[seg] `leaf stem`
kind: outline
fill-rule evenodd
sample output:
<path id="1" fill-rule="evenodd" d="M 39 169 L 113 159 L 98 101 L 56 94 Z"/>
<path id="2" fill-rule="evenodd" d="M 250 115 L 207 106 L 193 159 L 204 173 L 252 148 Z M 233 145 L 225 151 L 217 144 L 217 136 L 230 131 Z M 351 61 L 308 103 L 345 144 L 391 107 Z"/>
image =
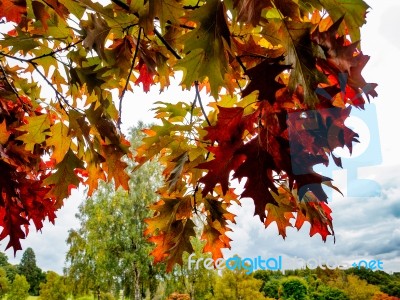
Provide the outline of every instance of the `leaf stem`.
<path id="1" fill-rule="evenodd" d="M 81 39 L 76 42 L 71 44 L 70 44 L 63 48 L 60 48 L 58 49 L 45 54 L 28 59 L 20 57 L 16 57 L 12 55 L 0 51 L 0 55 L 9 58 L 23 62 L 30 63 L 34 63 L 34 61 L 45 57 L 52 56 L 58 53 L 66 50 L 82 42 L 84 40 L 82 39 Z M 52 58 L 56 59 L 55 57 Z"/>
<path id="2" fill-rule="evenodd" d="M 129 12 L 130 10 L 130 9 L 129 5 L 119 0 L 111 0 L 112 2 L 121 8 Z"/>
<path id="3" fill-rule="evenodd" d="M 35 60 L 50 56 L 52 56 L 57 53 L 63 51 L 64 51 L 82 42 L 84 40 L 82 39 L 81 39 L 74 43 L 72 43 L 63 48 L 60 48 L 54 51 L 29 59 L 28 61 L 31 62 L 35 61 Z"/>
<path id="4" fill-rule="evenodd" d="M 62 103 L 61 104 L 60 97 L 64 102 L 64 103 L 70 106 L 67 100 L 54 86 L 48 79 L 38 68 L 36 63 L 34 62 L 29 62 L 39 74 L 45 81 L 54 91 L 56 95 L 56 97 L 59 103 L 61 108 L 68 114 L 67 110 L 65 108 Z"/>
<path id="5" fill-rule="evenodd" d="M 195 83 L 196 96 L 199 101 L 199 104 L 203 114 L 205 118 L 208 125 L 211 126 L 211 124 L 208 118 L 202 103 L 198 85 L 199 87 L 198 81 L 193 82 Z"/>
<path id="6" fill-rule="evenodd" d="M 238 56 L 236 56 L 236 59 L 241 67 L 242 67 L 243 71 L 246 72 L 247 70 L 242 61 L 240 57 Z"/>
<path id="7" fill-rule="evenodd" d="M 154 32 L 155 34 L 161 41 L 169 51 L 173 54 L 175 58 L 180 59 L 182 59 L 181 58 L 177 52 L 173 49 L 171 45 L 166 41 L 158 30 L 154 28 Z"/>
<path id="8" fill-rule="evenodd" d="M 188 124 L 192 124 L 193 116 L 194 108 L 195 108 L 198 97 L 197 93 L 196 92 L 194 100 L 191 106 L 190 119 L 190 123 Z"/>

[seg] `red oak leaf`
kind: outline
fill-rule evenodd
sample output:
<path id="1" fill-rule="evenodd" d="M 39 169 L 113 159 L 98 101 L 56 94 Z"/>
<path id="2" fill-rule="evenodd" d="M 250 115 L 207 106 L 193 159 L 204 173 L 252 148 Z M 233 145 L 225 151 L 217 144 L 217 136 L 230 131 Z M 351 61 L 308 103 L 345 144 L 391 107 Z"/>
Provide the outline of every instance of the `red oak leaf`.
<path id="1" fill-rule="evenodd" d="M 139 76 L 136 81 L 136 85 L 140 85 L 138 84 L 141 83 L 143 84 L 143 89 L 146 93 L 150 91 L 150 87 L 153 83 L 154 85 L 153 75 L 148 69 L 146 64 L 142 64 L 139 69 Z"/>
<path id="2" fill-rule="evenodd" d="M 26 16 L 27 12 L 26 4 L 26 0 L 4 0 L 0 1 L 0 18 L 6 17 L 7 21 L 18 23 L 17 24 L 21 22 L 23 16 Z"/>

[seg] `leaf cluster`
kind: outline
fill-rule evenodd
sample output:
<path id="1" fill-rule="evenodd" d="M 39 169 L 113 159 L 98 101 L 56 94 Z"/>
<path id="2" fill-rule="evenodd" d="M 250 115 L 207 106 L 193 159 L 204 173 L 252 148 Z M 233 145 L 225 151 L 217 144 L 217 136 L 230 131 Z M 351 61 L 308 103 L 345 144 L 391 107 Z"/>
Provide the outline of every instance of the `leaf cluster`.
<path id="1" fill-rule="evenodd" d="M 21 1 L 0 1 L 0 17 L 14 29 L 2 31 L 0 45 L 0 167 L 2 174 L 0 181 L 0 239 L 10 238 L 7 248 L 21 249 L 19 240 L 26 237 L 30 221 L 39 231 L 46 217 L 54 223 L 55 213 L 74 188 L 81 184 L 87 185 L 90 196 L 101 180 L 115 183 L 115 187 L 129 188 L 124 156 L 132 157 L 128 142 L 120 132 L 122 101 L 127 91 L 133 91 L 135 85 L 141 85 L 146 92 L 156 83 L 162 92 L 177 72 L 183 72 L 181 87 L 195 90 L 194 99 L 176 103 L 158 103 L 155 113 L 161 124 L 144 131 L 146 135 L 134 158 L 139 165 L 158 157 L 165 167 L 163 174 L 165 185 L 158 190 L 161 199 L 151 207 L 156 213 L 148 219 L 145 233 L 156 246 L 152 254 L 156 262 L 166 261 L 169 270 L 177 263 L 182 263 L 182 252 L 193 252 L 190 237 L 195 235 L 196 217 L 200 220 L 205 252 L 211 252 L 214 259 L 222 256 L 221 248 L 229 248 L 229 227 L 235 217 L 228 209 L 248 196 L 254 201 L 255 213 L 266 227 L 275 221 L 280 235 L 286 237 L 286 227 L 301 228 L 305 222 L 311 223 L 310 236 L 319 233 L 323 240 L 334 234 L 331 214 L 322 184 L 335 188 L 330 179 L 312 171 L 316 163 L 328 164 L 330 155 L 340 167 L 340 157 L 333 156 L 332 151 L 338 147 L 351 148 L 359 135 L 344 124 L 352 107 L 363 108 L 365 101 L 376 96 L 375 84 L 366 82 L 361 73 L 369 58 L 360 49 L 360 28 L 364 24 L 368 5 L 362 0 L 312 0 L 224 0 L 148 0 L 144 1 L 116 0 L 102 4 L 92 1 L 43 0 Z M 199 95 L 202 88 L 216 99 L 207 112 Z M 244 190 L 238 195 L 230 185 L 236 179 L 244 183 Z"/>

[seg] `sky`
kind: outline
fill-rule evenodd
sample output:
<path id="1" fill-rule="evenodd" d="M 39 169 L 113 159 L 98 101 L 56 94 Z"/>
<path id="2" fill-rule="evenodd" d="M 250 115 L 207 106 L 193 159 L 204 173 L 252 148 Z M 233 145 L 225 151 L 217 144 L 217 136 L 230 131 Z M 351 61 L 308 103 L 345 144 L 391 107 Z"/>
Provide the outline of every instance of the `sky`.
<path id="1" fill-rule="evenodd" d="M 398 32 L 400 25 L 400 18 L 396 15 L 400 10 L 398 0 L 367 1 L 371 8 L 367 16 L 367 24 L 363 25 L 361 46 L 364 54 L 372 56 L 362 74 L 367 81 L 378 83 L 377 91 L 379 96 L 371 101 L 376 110 L 370 117 L 379 130 L 379 134 L 369 131 L 365 124 L 354 116 L 351 123 L 360 133 L 361 145 L 355 147 L 355 155 L 361 158 L 367 154 L 371 157 L 370 149 L 374 149 L 372 163 L 359 163 L 358 167 L 341 171 L 332 171 L 334 182 L 344 193 L 344 197 L 335 192 L 329 204 L 332 210 L 336 242 L 329 236 L 324 244 L 319 234 L 309 238 L 309 225 L 305 224 L 299 232 L 294 228 L 288 228 L 286 240 L 279 236 L 274 222 L 266 230 L 258 217 L 253 216 L 254 207 L 251 199 L 244 199 L 241 207 L 233 207 L 232 212 L 237 215 L 236 222 L 232 227 L 233 232 L 229 235 L 232 240 L 231 249 L 223 252 L 226 258 L 237 254 L 242 257 L 254 257 L 261 256 L 265 258 L 283 256 L 283 265 L 288 264 L 295 258 L 329 260 L 334 262 L 351 264 L 363 260 L 382 260 L 384 270 L 388 272 L 400 271 L 400 179 L 399 175 L 400 161 L 396 131 L 400 126 L 395 122 L 399 120 L 400 100 L 398 95 L 399 77 L 396 72 L 400 67 L 400 36 Z M 62 273 L 68 248 L 65 241 L 71 228 L 78 228 L 79 223 L 75 217 L 79 204 L 85 199 L 82 190 L 74 191 L 58 214 L 55 226 L 46 223 L 41 233 L 35 233 L 33 227 L 26 240 L 22 241 L 22 248 L 32 247 L 36 255 L 37 265 L 44 270 L 52 270 Z M 122 126 L 125 131 L 140 120 L 147 122 L 153 122 L 152 103 L 156 101 L 194 101 L 194 92 L 182 92 L 178 77 L 174 85 L 161 95 L 155 86 L 148 94 L 143 93 L 141 87 L 136 87 L 134 93 L 126 94 L 123 107 Z M 373 180 L 366 185 L 362 185 L 355 190 L 356 194 L 362 193 L 368 188 L 375 186 L 380 187 L 380 194 L 376 196 L 362 197 L 353 197 L 347 185 L 347 178 L 350 171 L 358 171 L 358 178 Z M 10 249 L 5 252 L 8 256 L 11 263 L 18 263 L 24 251 L 19 251 L 15 257 Z M 0 243 L 0 249 L 3 251 L 8 242 L 4 240 Z M 207 103 L 207 97 L 203 96 L 203 100 Z"/>

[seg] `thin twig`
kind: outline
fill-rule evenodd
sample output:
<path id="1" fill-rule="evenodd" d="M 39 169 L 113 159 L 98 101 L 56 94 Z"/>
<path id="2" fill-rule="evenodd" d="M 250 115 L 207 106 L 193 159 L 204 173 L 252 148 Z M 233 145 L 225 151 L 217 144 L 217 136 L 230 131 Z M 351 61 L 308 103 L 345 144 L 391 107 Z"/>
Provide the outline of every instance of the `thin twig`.
<path id="1" fill-rule="evenodd" d="M 66 47 L 55 50 L 45 54 L 28 59 L 20 57 L 16 57 L 0 51 L 0 55 L 9 58 L 23 62 L 29 63 L 33 63 L 34 61 L 45 57 L 52 56 L 58 53 L 66 50 L 82 42 L 83 41 L 82 39 L 72 44 L 67 45 Z"/>
<path id="2" fill-rule="evenodd" d="M 0 55 L 1 55 L 5 57 L 9 58 L 23 62 L 30 63 L 31 61 L 29 59 L 19 58 L 8 54 L 1 51 L 0 50 Z"/>
<path id="3" fill-rule="evenodd" d="M 111 0 L 113 3 L 125 10 L 129 12 L 130 10 L 130 9 L 129 5 L 119 0 Z"/>
<path id="4" fill-rule="evenodd" d="M 49 80 L 39 69 L 36 62 L 34 62 L 35 59 L 40 58 L 47 56 L 49 56 L 58 52 L 64 50 L 64 48 L 63 49 L 59 49 L 55 51 L 50 54 L 45 54 L 39 57 L 36 57 L 31 59 L 27 59 L 15 57 L 11 55 L 4 53 L 0 51 L 0 55 L 23 62 L 27 63 L 31 65 L 32 65 L 35 70 L 45 81 L 53 90 L 55 92 L 57 101 L 59 102 L 61 108 L 68 114 L 68 113 L 60 99 L 62 99 L 65 104 L 72 109 L 77 110 L 79 110 L 78 109 L 70 105 L 68 101 L 54 86 Z M 18 95 L 17 91 L 14 89 L 12 90 Z M 74 45 L 70 45 L 65 49 L 66 49 Z M 58 62 L 58 59 L 54 57 L 54 60 L 55 58 Z M 74 44 L 75 46 L 78 42 Z M 19 96 L 17 97 L 21 100 Z"/>
<path id="5" fill-rule="evenodd" d="M 177 59 L 181 59 L 181 58 L 177 53 L 169 44 L 163 37 L 160 33 L 155 27 L 153 31 L 155 34 L 161 41 L 166 47 Z M 121 8 L 130 13 L 131 13 L 129 5 L 119 0 L 111 0 L 112 2 Z M 180 24 L 179 26 L 186 29 L 194 29 L 194 28 L 184 25 Z M 140 19 L 140 15 L 137 13 L 133 13 L 136 17 Z M 198 5 L 197 3 L 196 7 Z"/>
<path id="6" fill-rule="evenodd" d="M 182 58 L 179 55 L 163 37 L 160 33 L 160 32 L 156 31 L 158 30 L 154 28 L 154 32 L 155 34 L 161 41 L 169 51 L 173 54 L 175 58 L 180 59 Z"/>
<path id="7" fill-rule="evenodd" d="M 194 199 L 193 203 L 194 205 L 193 209 L 195 214 L 198 215 L 197 205 L 196 196 L 197 191 L 198 193 L 199 187 L 199 181 L 198 181 L 195 188 L 193 195 L 193 201 Z"/>
<path id="8" fill-rule="evenodd" d="M 122 31 L 127 33 L 128 35 L 129 33 L 129 29 L 134 27 L 140 24 L 135 23 L 133 24 L 131 24 L 123 28 Z"/>
<path id="9" fill-rule="evenodd" d="M 237 79 L 236 78 L 236 82 L 238 86 L 241 93 L 243 92 L 242 87 L 240 84 L 239 80 Z"/>
<path id="10" fill-rule="evenodd" d="M 193 112 L 196 105 L 196 104 L 198 97 L 197 92 L 195 95 L 195 98 L 192 104 L 191 108 L 190 123 L 188 124 L 192 124 L 193 116 Z"/>
<path id="11" fill-rule="evenodd" d="M 241 67 L 242 67 L 244 72 L 248 71 L 247 70 L 242 61 L 240 57 L 238 56 L 236 56 L 236 59 Z"/>
<path id="12" fill-rule="evenodd" d="M 184 24 L 179 24 L 179 27 L 182 28 L 192 30 L 196 29 L 194 28 L 196 27 L 186 25 Z M 172 22 L 168 20 L 165 22 L 169 25 L 176 26 L 176 24 L 172 23 Z"/>
<path id="13" fill-rule="evenodd" d="M 129 81 L 130 78 L 134 68 L 135 63 L 139 50 L 140 43 L 142 30 L 142 27 L 139 27 L 139 31 L 136 46 L 134 56 L 132 60 L 131 67 L 128 74 L 125 85 L 120 97 L 119 98 L 120 101 L 119 106 L 119 114 L 117 124 L 118 129 L 120 130 L 121 121 L 122 111 L 122 105 L 123 99 L 128 87 Z"/>
<path id="14" fill-rule="evenodd" d="M 237 58 L 247 57 L 260 59 L 264 59 L 268 58 L 268 56 L 256 54 L 244 54 L 236 57 L 239 57 Z"/>
<path id="15" fill-rule="evenodd" d="M 60 52 L 64 51 L 82 42 L 83 40 L 84 39 L 80 39 L 80 40 L 74 43 L 70 44 L 63 48 L 58 49 L 49 53 L 45 54 L 29 59 L 29 62 L 32 62 L 38 59 L 44 58 L 45 57 L 52 56 L 57 53 Z"/>
<path id="16" fill-rule="evenodd" d="M 18 92 L 8 79 L 7 76 L 7 74 L 4 69 L 1 63 L 0 66 L 0 67 L 2 74 L 3 72 L 4 78 L 7 84 L 11 89 L 13 92 L 21 102 L 22 103 L 23 103 L 22 99 L 20 97 Z"/>
<path id="17" fill-rule="evenodd" d="M 195 81 L 195 85 L 196 95 L 199 101 L 199 104 L 203 114 L 205 118 L 208 125 L 211 126 L 211 124 L 208 118 L 202 103 L 198 85 L 199 87 L 198 81 Z"/>
<path id="18" fill-rule="evenodd" d="M 66 104 L 70 107 L 71 107 L 67 100 L 54 86 L 48 79 L 38 68 L 36 63 L 34 62 L 30 62 L 30 63 L 39 74 L 45 81 L 54 91 L 56 95 L 56 99 L 57 99 L 59 103 L 61 108 L 68 114 L 67 110 L 65 108 L 61 102 L 60 99 L 61 98 L 64 102 Z"/>

